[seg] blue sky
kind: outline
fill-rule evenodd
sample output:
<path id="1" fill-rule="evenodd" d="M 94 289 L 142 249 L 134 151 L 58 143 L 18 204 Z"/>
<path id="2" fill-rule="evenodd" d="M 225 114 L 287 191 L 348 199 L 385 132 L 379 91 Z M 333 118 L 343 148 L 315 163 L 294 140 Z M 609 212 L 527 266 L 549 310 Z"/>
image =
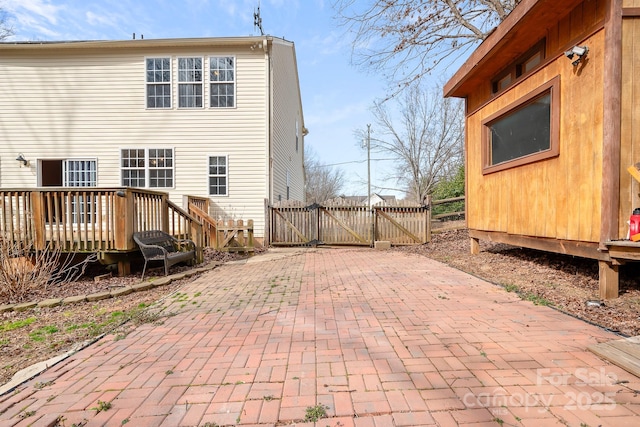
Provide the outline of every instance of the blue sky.
<path id="1" fill-rule="evenodd" d="M 386 92 L 384 79 L 358 70 L 350 64 L 350 42 L 343 29 L 336 23 L 330 0 L 260 0 L 263 29 L 265 33 L 295 42 L 301 86 L 305 123 L 310 132 L 305 141 L 317 154 L 320 162 L 344 169 L 346 181 L 344 189 L 345 195 L 366 194 L 367 186 L 366 151 L 359 147 L 360 143 L 353 134 L 356 129 L 364 129 L 373 120 L 369 109 L 375 99 L 384 96 Z M 13 41 L 90 40 L 119 40 L 131 38 L 133 33 L 146 39 L 155 38 L 217 37 L 259 35 L 253 24 L 253 14 L 259 0 L 102 0 L 0 0 L 0 4 L 11 16 L 15 32 Z M 392 166 L 388 162 L 372 161 L 372 191 L 402 196 L 402 193 L 377 189 L 381 187 L 392 187 L 396 183 L 384 180 Z"/>

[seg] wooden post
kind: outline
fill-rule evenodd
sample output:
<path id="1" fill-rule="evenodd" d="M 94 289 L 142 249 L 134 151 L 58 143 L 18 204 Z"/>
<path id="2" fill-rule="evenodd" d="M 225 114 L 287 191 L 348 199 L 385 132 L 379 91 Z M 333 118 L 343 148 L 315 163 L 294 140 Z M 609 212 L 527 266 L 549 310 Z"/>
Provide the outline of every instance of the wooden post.
<path id="1" fill-rule="evenodd" d="M 237 220 L 237 233 L 236 238 L 237 242 L 240 247 L 245 247 L 245 238 L 244 234 L 245 230 L 244 225 L 244 221 L 242 220 Z"/>
<path id="2" fill-rule="evenodd" d="M 618 298 L 619 288 L 619 266 L 610 262 L 602 261 L 598 261 L 599 265 L 599 279 L 600 299 L 604 300 Z"/>
<path id="3" fill-rule="evenodd" d="M 132 192 L 129 190 L 119 190 L 116 197 L 114 198 L 115 224 L 116 229 L 114 235 L 115 245 L 115 249 L 120 250 L 129 250 L 134 248 L 134 244 L 132 236 L 134 231 L 134 219 L 135 215 L 134 210 L 134 200 Z"/>
<path id="4" fill-rule="evenodd" d="M 255 245 L 254 240 L 254 222 L 251 218 L 248 222 L 247 226 L 248 236 L 247 246 L 251 249 L 253 249 Z"/>
<path id="5" fill-rule="evenodd" d="M 603 121 L 603 139 L 601 209 L 600 242 L 600 249 L 606 252 L 607 248 L 605 241 L 619 238 L 620 181 L 621 161 L 620 147 L 621 141 L 621 114 L 622 106 L 621 102 L 622 82 L 622 14 L 623 0 L 610 0 L 604 3 L 607 8 L 605 20 L 604 68 Z"/>
<path id="6" fill-rule="evenodd" d="M 479 239 L 477 238 L 472 238 L 474 237 L 470 238 L 470 251 L 472 255 L 478 255 L 480 252 L 480 248 Z"/>
<path id="7" fill-rule="evenodd" d="M 34 228 L 34 238 L 33 245 L 35 250 L 43 250 L 46 248 L 45 217 L 43 195 L 40 191 L 33 191 L 31 195 L 32 219 Z"/>
<path id="8" fill-rule="evenodd" d="M 427 196 L 425 200 L 426 205 L 425 218 L 426 223 L 425 226 L 425 243 L 429 243 L 431 240 L 431 234 L 432 208 L 431 200 L 432 200 L 431 196 Z"/>
<path id="9" fill-rule="evenodd" d="M 169 226 L 169 212 L 168 195 L 166 194 L 162 194 L 161 205 L 162 203 L 160 215 L 161 213 L 162 229 L 162 230 L 168 233 L 170 233 Z"/>

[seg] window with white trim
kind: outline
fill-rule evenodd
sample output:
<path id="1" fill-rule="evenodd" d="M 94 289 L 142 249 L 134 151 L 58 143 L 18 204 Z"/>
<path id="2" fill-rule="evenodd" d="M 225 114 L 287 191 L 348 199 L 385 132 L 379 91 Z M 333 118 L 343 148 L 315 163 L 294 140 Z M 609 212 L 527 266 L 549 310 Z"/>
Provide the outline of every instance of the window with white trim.
<path id="1" fill-rule="evenodd" d="M 209 195 L 216 196 L 228 196 L 228 160 L 227 156 L 209 156 Z"/>
<path id="2" fill-rule="evenodd" d="M 68 187 L 93 187 L 97 186 L 97 164 L 96 160 L 86 160 L 68 159 L 63 161 L 63 186 Z"/>
<path id="3" fill-rule="evenodd" d="M 171 58 L 146 58 L 146 106 L 153 109 L 157 108 L 161 109 L 166 108 L 171 108 Z"/>
<path id="4" fill-rule="evenodd" d="M 63 161 L 63 185 L 66 187 L 93 187 L 97 186 L 97 164 L 96 160 L 88 160 L 68 159 Z M 86 195 L 82 194 L 71 194 L 69 198 L 73 224 L 83 223 L 95 223 L 96 214 L 97 209 L 95 195 L 90 194 Z"/>
<path id="5" fill-rule="evenodd" d="M 195 58 L 178 58 L 178 108 L 203 108 L 203 58 Z"/>
<path id="6" fill-rule="evenodd" d="M 121 182 L 123 186 L 142 188 L 172 188 L 174 185 L 174 156 L 173 149 L 121 149 Z"/>
<path id="7" fill-rule="evenodd" d="M 228 108 L 235 107 L 235 57 L 210 57 L 210 108 Z"/>

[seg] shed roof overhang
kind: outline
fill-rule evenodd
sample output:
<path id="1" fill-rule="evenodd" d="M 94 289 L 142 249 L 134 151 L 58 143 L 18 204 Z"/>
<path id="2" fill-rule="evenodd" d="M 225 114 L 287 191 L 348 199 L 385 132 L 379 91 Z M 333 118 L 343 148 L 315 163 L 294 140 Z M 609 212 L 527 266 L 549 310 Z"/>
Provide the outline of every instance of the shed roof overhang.
<path id="1" fill-rule="evenodd" d="M 443 94 L 447 97 L 465 97 L 477 87 L 488 82 L 507 66 L 512 63 L 529 50 L 536 42 L 545 37 L 549 27 L 571 12 L 574 8 L 584 0 L 523 0 L 509 15 L 478 47 L 445 85 Z"/>

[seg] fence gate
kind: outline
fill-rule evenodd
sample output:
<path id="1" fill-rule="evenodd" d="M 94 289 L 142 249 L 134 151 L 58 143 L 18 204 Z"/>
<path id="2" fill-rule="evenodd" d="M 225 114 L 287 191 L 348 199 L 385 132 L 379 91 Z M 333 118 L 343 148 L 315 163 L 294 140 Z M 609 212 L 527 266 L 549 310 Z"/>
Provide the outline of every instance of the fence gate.
<path id="1" fill-rule="evenodd" d="M 430 241 L 430 216 L 428 206 L 375 206 L 371 209 L 367 206 L 333 205 L 322 205 L 315 204 L 308 206 L 269 206 L 269 244 L 274 245 L 291 246 L 302 245 L 315 246 L 320 244 L 373 246 L 374 240 L 390 241 L 393 245 L 421 244 Z"/>

